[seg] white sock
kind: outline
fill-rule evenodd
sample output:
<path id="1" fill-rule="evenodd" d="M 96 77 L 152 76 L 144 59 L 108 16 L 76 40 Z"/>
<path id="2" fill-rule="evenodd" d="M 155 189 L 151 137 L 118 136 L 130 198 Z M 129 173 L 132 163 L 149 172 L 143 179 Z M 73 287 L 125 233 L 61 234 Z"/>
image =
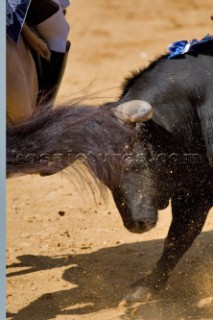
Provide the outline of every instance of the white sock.
<path id="1" fill-rule="evenodd" d="M 68 7 L 69 5 L 70 7 L 70 1 L 68 0 L 59 0 L 62 10 Z"/>
<path id="2" fill-rule="evenodd" d="M 62 11 L 61 6 L 60 9 L 52 16 L 46 20 L 36 26 L 37 29 L 40 35 L 44 40 L 47 44 L 50 50 L 58 52 L 66 52 L 66 47 L 68 34 L 70 29 L 69 25 L 66 21 L 65 17 Z M 60 5 L 59 0 L 54 0 L 54 1 Z"/>

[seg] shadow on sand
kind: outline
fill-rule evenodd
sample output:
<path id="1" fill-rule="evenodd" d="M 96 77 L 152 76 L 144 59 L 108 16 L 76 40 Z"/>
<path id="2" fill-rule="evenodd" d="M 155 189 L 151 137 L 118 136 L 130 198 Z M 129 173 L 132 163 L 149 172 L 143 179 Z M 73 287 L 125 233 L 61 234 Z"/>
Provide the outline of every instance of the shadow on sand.
<path id="1" fill-rule="evenodd" d="M 124 244 L 114 247 L 104 248 L 88 254 L 77 254 L 57 257 L 25 255 L 18 257 L 19 263 L 8 266 L 8 277 L 13 277 L 23 275 L 29 273 L 63 267 L 68 267 L 63 274 L 63 279 L 68 282 L 76 285 L 74 288 L 45 294 L 22 309 L 16 315 L 8 312 L 7 317 L 13 320 L 46 320 L 53 319 L 60 315 L 84 315 L 110 308 L 117 308 L 119 302 L 128 291 L 129 286 L 146 272 L 151 269 L 159 257 L 163 246 L 163 240 L 155 240 L 139 243 Z M 213 231 L 200 234 L 197 244 L 188 252 L 179 264 L 171 276 L 164 294 L 155 301 L 148 304 L 142 304 L 136 309 L 132 307 L 125 309 L 124 314 L 115 319 L 134 319 L 159 320 L 167 318 L 171 320 L 190 319 L 213 319 L 213 310 L 212 306 L 209 302 L 213 295 Z M 16 271 L 17 267 L 28 267 L 28 269 Z"/>

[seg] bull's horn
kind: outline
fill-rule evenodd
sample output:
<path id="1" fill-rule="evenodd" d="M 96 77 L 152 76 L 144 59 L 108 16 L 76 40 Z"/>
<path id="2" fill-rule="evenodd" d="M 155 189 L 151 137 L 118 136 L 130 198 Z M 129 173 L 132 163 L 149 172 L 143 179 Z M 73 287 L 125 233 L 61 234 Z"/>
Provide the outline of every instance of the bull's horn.
<path id="1" fill-rule="evenodd" d="M 147 121 L 152 118 L 153 114 L 153 111 L 151 106 L 148 102 L 141 100 L 132 100 L 121 104 L 116 107 L 114 112 L 117 118 L 121 120 L 122 122 L 127 123 L 138 123 Z"/>

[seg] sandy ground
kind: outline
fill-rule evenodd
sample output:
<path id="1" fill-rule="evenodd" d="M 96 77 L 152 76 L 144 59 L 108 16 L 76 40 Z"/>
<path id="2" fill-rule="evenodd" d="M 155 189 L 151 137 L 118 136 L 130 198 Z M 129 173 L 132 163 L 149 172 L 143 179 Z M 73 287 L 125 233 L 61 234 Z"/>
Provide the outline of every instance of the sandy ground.
<path id="1" fill-rule="evenodd" d="M 123 309 L 117 307 L 120 300 L 126 294 L 131 283 L 137 280 L 152 267 L 161 254 L 163 243 L 171 220 L 170 209 L 161 211 L 158 224 L 154 230 L 142 235 L 134 235 L 125 230 L 110 194 L 106 204 L 96 191 L 96 202 L 91 192 L 75 172 L 69 175 L 60 174 L 44 178 L 33 176 L 9 179 L 7 183 L 7 314 L 8 319 L 19 320 L 84 320 L 141 319 L 164 320 L 213 319 L 213 262 L 212 258 L 213 246 L 213 212 L 211 212 L 202 233 L 174 271 L 167 286 L 164 297 L 138 308 Z M 162 54 L 172 41 L 202 37 L 213 31 L 213 23 L 209 18 L 213 11 L 212 0 L 177 0 L 73 0 L 67 15 L 71 28 L 70 37 L 72 47 L 58 100 L 63 101 L 74 97 L 89 96 L 91 104 L 103 101 L 108 101 L 118 96 L 123 79 L 133 70 L 143 67 L 157 56 Z M 65 215 L 59 215 L 60 210 Z"/>

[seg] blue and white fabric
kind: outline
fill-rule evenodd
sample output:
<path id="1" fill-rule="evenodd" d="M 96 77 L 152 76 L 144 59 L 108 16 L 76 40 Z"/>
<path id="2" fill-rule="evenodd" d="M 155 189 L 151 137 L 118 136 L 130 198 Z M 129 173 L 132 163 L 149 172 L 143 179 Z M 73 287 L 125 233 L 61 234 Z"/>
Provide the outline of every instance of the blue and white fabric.
<path id="1" fill-rule="evenodd" d="M 17 44 L 21 30 L 25 20 L 27 13 L 31 0 L 6 0 L 6 24 L 7 36 L 16 44 Z"/>
<path id="2" fill-rule="evenodd" d="M 169 54 L 168 58 L 172 58 L 177 56 L 186 54 L 188 52 L 195 52 L 197 48 L 199 45 L 209 41 L 211 41 L 213 40 L 213 36 L 207 35 L 205 37 L 200 40 L 194 39 L 189 41 L 185 40 L 174 42 L 168 46 Z"/>

